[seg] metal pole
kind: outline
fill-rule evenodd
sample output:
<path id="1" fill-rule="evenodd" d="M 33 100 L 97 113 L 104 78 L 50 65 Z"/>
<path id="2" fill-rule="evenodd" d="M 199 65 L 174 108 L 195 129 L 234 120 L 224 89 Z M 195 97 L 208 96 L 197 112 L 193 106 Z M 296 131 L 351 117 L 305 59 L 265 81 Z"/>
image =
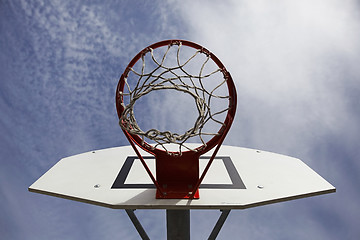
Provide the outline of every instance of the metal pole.
<path id="1" fill-rule="evenodd" d="M 212 231 L 208 239 L 209 240 L 215 240 L 222 227 L 230 212 L 230 210 L 220 210 L 222 213 Z"/>
<path id="2" fill-rule="evenodd" d="M 139 234 L 143 240 L 150 240 L 150 239 L 146 233 L 144 229 L 134 213 L 135 209 L 125 209 L 125 210 L 132 222 Z"/>
<path id="3" fill-rule="evenodd" d="M 171 210 L 167 209 L 166 211 L 167 227 L 167 239 L 170 240 L 190 240 L 190 210 Z"/>

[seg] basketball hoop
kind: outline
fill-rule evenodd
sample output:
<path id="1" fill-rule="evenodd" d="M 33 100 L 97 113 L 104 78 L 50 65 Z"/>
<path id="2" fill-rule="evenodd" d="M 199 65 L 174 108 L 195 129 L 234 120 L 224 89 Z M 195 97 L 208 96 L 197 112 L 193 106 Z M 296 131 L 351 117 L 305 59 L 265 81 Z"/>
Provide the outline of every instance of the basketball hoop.
<path id="1" fill-rule="evenodd" d="M 166 209 L 167 239 L 190 239 L 190 209 L 218 209 L 222 212 L 208 239 L 215 239 L 232 209 L 244 209 L 335 192 L 336 188 L 324 179 L 299 159 L 269 152 L 253 149 L 222 145 L 234 119 L 237 103 L 235 86 L 229 73 L 217 57 L 208 50 L 197 44 L 182 40 L 167 40 L 150 45 L 135 56 L 126 68 L 119 81 L 116 92 L 116 105 L 120 125 L 131 146 L 114 147 L 96 150 L 63 158 L 29 187 L 29 191 L 105 207 L 125 210 L 142 239 L 150 239 L 133 211 L 137 209 Z M 149 117 L 154 113 L 143 111 L 154 106 L 162 110 L 161 114 L 155 112 L 155 118 Z M 156 171 L 156 179 L 147 164 L 155 163 Z M 153 102 L 145 97 L 154 94 L 157 98 Z M 142 114 L 146 116 L 146 122 L 141 122 L 142 118 L 134 118 Z M 162 116 L 168 118 L 164 124 L 157 119 Z M 187 126 L 182 129 L 172 129 L 173 125 Z M 195 104 L 193 112 L 189 112 L 192 100 Z M 144 169 L 150 177 L 151 181 L 147 177 Z M 169 111 L 162 111 L 169 106 Z M 199 170 L 200 166 L 202 171 L 200 177 Z M 202 195 L 200 200 L 199 187 Z"/>
<path id="2" fill-rule="evenodd" d="M 230 74 L 218 58 L 212 53 L 200 45 L 185 40 L 167 40 L 150 45 L 136 55 L 126 68 L 119 81 L 116 92 L 116 104 L 119 120 L 119 124 L 155 185 L 157 189 L 157 198 L 199 198 L 198 188 L 231 126 L 236 110 L 236 90 Z M 182 92 L 194 99 L 198 115 L 195 122 L 190 129 L 180 133 L 167 130 L 163 131 L 156 129 L 143 130 L 136 120 L 134 112 L 134 105 L 141 98 L 154 91 L 173 90 Z M 154 155 L 156 159 L 156 180 L 149 169 L 134 143 L 144 150 Z M 216 146 L 213 155 L 200 178 L 199 176 L 199 157 Z M 197 139 L 200 144 L 194 148 L 190 148 L 186 143 Z"/>

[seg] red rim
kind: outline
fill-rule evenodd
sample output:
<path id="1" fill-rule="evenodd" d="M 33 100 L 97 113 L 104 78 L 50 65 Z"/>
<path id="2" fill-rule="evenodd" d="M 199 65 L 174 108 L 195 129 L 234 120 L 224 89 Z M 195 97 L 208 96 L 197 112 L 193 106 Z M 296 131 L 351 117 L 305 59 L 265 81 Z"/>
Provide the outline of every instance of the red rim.
<path id="1" fill-rule="evenodd" d="M 201 155 L 207 152 L 217 145 L 221 139 L 223 135 L 226 135 L 231 126 L 233 120 L 235 115 L 237 102 L 237 96 L 235 86 L 232 78 L 230 74 L 222 63 L 215 55 L 205 48 L 195 43 L 189 41 L 183 40 L 178 40 L 175 39 L 171 40 L 167 40 L 155 43 L 145 48 L 136 55 L 130 62 L 121 76 L 117 86 L 116 93 L 116 103 L 117 113 L 120 120 L 122 113 L 124 109 L 121 104 L 123 102 L 123 98 L 120 92 L 122 92 L 124 88 L 125 84 L 124 78 L 128 75 L 130 67 L 131 69 L 141 57 L 144 54 L 148 52 L 150 48 L 154 49 L 165 46 L 172 45 L 179 45 L 180 41 L 182 45 L 183 45 L 197 49 L 206 54 L 213 60 L 222 71 L 226 80 L 230 97 L 229 102 L 229 109 L 226 117 L 224 122 L 224 126 L 218 131 L 219 134 L 215 136 L 207 142 L 205 147 L 203 146 L 198 147 L 195 152 L 193 151 L 186 151 L 182 152 L 182 155 L 186 155 L 188 154 L 192 155 L 196 154 Z M 125 130 L 123 130 L 136 144 L 144 150 L 152 154 L 156 155 L 165 154 L 166 151 L 152 147 L 138 136 L 130 133 Z"/>

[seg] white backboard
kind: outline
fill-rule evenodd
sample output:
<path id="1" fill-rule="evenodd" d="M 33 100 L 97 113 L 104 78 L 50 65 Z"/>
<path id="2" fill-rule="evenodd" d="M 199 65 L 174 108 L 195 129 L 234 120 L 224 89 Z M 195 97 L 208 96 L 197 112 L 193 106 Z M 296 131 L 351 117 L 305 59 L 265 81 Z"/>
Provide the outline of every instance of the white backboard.
<path id="1" fill-rule="evenodd" d="M 221 147 L 200 188 L 200 199 L 193 200 L 185 199 L 155 199 L 156 190 L 150 179 L 133 150 L 130 146 L 126 146 L 93 151 L 61 159 L 59 162 L 29 187 L 29 191 L 102 206 L 117 209 L 241 209 L 300 198 L 335 192 L 335 188 L 300 160 L 295 158 L 273 153 L 240 147 L 226 146 Z M 141 151 L 148 165 L 155 176 L 155 160 L 153 156 Z M 202 155 L 200 162 L 200 172 L 204 168 L 212 152 Z"/>

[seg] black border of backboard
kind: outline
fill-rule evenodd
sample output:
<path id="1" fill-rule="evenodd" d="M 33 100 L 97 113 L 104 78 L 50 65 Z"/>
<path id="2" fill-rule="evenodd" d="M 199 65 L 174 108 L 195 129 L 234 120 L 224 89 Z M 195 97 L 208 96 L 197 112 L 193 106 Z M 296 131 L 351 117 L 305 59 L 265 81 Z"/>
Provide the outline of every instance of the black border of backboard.
<path id="1" fill-rule="evenodd" d="M 242 180 L 231 159 L 229 156 L 218 156 L 213 159 L 217 161 L 222 160 L 232 183 L 230 184 L 201 184 L 199 188 L 214 189 L 246 189 L 246 187 Z M 111 189 L 122 189 L 127 188 L 129 189 L 136 188 L 134 189 L 143 188 L 149 189 L 150 188 L 155 188 L 155 184 L 126 184 L 125 182 L 127 177 L 134 162 L 139 157 L 135 156 L 128 156 L 123 165 L 112 186 Z M 199 161 L 203 160 L 210 159 L 210 156 L 201 156 Z M 156 159 L 152 156 L 143 156 L 144 159 Z"/>

